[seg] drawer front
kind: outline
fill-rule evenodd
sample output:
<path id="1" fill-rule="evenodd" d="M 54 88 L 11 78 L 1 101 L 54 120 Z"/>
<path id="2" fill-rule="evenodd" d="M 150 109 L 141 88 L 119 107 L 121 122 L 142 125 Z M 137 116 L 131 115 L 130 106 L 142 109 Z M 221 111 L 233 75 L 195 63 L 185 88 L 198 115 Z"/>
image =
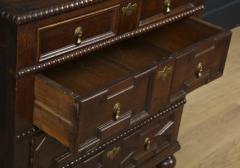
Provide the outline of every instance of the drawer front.
<path id="1" fill-rule="evenodd" d="M 169 147 L 176 142 L 176 131 L 178 132 L 182 111 L 182 107 L 177 108 L 179 109 L 174 110 L 160 119 L 155 121 L 146 127 L 144 127 L 133 134 L 124 138 L 116 143 L 106 148 L 102 154 L 101 158 L 96 165 L 100 165 L 103 167 L 111 167 L 120 168 L 127 167 L 131 165 L 137 167 L 139 166 L 149 159 L 160 153 Z M 162 155 L 166 155 L 165 157 L 173 153 L 162 152 Z"/>
<path id="2" fill-rule="evenodd" d="M 222 75 L 223 73 L 225 63 L 229 44 L 231 33 L 223 33 L 219 35 L 212 38 L 206 40 L 197 44 L 189 50 L 184 52 L 177 58 L 173 84 L 172 93 L 175 94 L 180 90 L 185 90 L 183 91 L 189 92 L 205 84 L 206 84 Z"/>
<path id="3" fill-rule="evenodd" d="M 95 12 L 86 14 L 82 16 L 77 17 L 50 25 L 43 27 L 38 28 L 38 50 L 40 57 L 40 62 L 46 59 L 51 58 L 53 54 L 62 54 L 66 52 L 71 51 L 77 48 L 88 45 L 94 42 L 108 38 L 114 36 L 117 31 L 118 23 L 119 4 L 115 6 L 99 10 Z"/>
<path id="4" fill-rule="evenodd" d="M 153 21 L 159 19 L 160 15 L 165 15 L 178 12 L 176 10 L 180 7 L 190 7 L 193 5 L 190 0 L 150 0 L 152 1 L 146 0 L 142 0 L 142 4 L 140 20 L 141 20 L 142 24 L 145 22 L 150 23 L 146 20 L 150 20 Z M 181 11 L 180 8 L 179 11 Z"/>
<path id="5" fill-rule="evenodd" d="M 136 142 L 135 150 L 134 154 L 132 158 L 131 163 L 137 166 L 141 164 L 145 161 L 152 157 L 159 151 L 160 151 L 164 149 L 170 145 L 172 141 L 172 134 L 174 126 L 174 121 L 169 117 L 170 118 L 165 118 L 152 125 L 148 129 L 144 129 L 136 135 L 135 139 L 132 143 Z M 125 143 L 129 143 L 130 139 L 125 141 L 127 142 Z"/>
<path id="6" fill-rule="evenodd" d="M 145 117 L 149 115 L 148 109 L 147 108 L 149 96 L 149 90 L 151 83 L 151 78 L 155 68 L 152 68 L 134 76 L 134 91 L 133 95 L 134 99 L 134 102 L 132 106 L 132 112 L 133 120 L 131 121 L 135 122 L 139 121 Z"/>
<path id="7" fill-rule="evenodd" d="M 157 114 L 142 121 L 145 125 L 139 124 L 133 125 L 128 129 L 126 129 L 120 133 L 110 137 L 106 140 L 93 145 L 86 146 L 85 148 L 75 153 L 69 152 L 69 149 L 65 147 L 54 139 L 44 134 L 35 135 L 32 139 L 32 167 L 37 168 L 56 167 L 60 168 L 64 167 L 85 168 L 103 168 L 108 167 L 121 168 L 133 165 L 137 167 L 149 159 L 160 154 L 165 158 L 173 153 L 167 152 L 164 151 L 176 143 L 183 107 L 183 102 L 179 100 L 170 107 L 162 111 Z M 156 119 L 148 120 L 156 117 Z M 129 131 L 133 129 L 135 131 Z"/>
<path id="8" fill-rule="evenodd" d="M 200 44 L 194 49 L 192 54 L 189 55 L 189 63 L 188 70 L 186 73 L 186 79 L 185 84 L 187 88 L 185 88 L 189 91 L 190 91 L 202 85 L 207 82 L 208 77 L 209 79 L 211 65 L 215 60 L 214 56 L 215 51 L 215 47 L 213 42 L 214 41 L 210 40 L 204 43 Z"/>
<path id="9" fill-rule="evenodd" d="M 34 124 L 72 150 L 76 150 L 83 146 L 93 142 L 97 142 L 100 140 L 104 140 L 116 134 L 125 129 L 129 128 L 132 114 L 132 103 L 134 87 L 132 78 L 121 81 L 105 90 L 96 93 L 84 99 L 74 99 L 73 97 L 65 95 L 67 91 L 61 90 L 55 86 L 49 85 L 48 81 L 41 80 L 38 77 L 37 82 L 36 96 L 34 114 Z M 58 102 L 62 102 L 61 104 L 63 109 L 59 110 L 59 107 L 54 105 Z M 48 97 L 43 98 L 41 87 L 48 95 Z M 65 101 L 60 100 L 61 96 Z M 64 114 L 68 112 L 68 115 Z"/>
<path id="10" fill-rule="evenodd" d="M 80 144 L 90 139 L 95 137 L 99 138 L 103 140 L 115 134 L 120 131 L 129 127 L 131 116 L 131 102 L 133 94 L 134 87 L 131 79 L 127 79 L 111 87 L 106 91 L 104 91 L 91 97 L 80 101 L 79 106 L 80 107 L 79 112 L 79 119 L 77 123 L 79 131 L 77 134 L 77 143 Z M 91 122 L 91 124 L 88 123 Z"/>

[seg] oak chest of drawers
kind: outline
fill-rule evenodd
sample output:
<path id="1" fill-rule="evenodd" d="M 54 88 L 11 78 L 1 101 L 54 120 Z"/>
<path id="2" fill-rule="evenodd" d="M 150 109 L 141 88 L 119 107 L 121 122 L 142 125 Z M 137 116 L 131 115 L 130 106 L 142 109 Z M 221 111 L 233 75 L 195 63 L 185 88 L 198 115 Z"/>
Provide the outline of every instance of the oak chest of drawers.
<path id="1" fill-rule="evenodd" d="M 0 54 L 0 78 L 1 82 L 0 115 L 1 136 L 0 141 L 0 168 L 125 168 L 172 168 L 177 164 L 173 154 L 179 150 L 180 146 L 177 140 L 181 117 L 187 94 L 219 77 L 223 74 L 225 62 L 231 37 L 231 32 L 201 20 L 201 14 L 204 7 L 202 0 L 83 0 L 21 1 L 5 0 L 0 3 Z"/>

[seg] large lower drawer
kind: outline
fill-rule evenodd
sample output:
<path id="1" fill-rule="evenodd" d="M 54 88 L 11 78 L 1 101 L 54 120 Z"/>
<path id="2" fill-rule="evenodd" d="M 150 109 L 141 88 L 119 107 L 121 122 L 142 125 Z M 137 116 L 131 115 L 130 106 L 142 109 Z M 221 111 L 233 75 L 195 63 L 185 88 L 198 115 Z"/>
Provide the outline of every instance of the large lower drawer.
<path id="1" fill-rule="evenodd" d="M 132 124 L 138 121 L 152 113 L 158 112 L 158 110 L 169 102 L 170 87 L 173 71 L 170 72 L 168 76 L 163 79 L 157 76 L 157 72 L 163 69 L 167 65 L 173 69 L 173 59 L 167 59 L 167 53 L 161 53 L 158 48 L 140 41 L 134 45 L 136 50 L 134 50 L 125 43 L 113 47 L 113 50 L 109 50 L 96 53 L 94 56 L 86 57 L 77 61 L 51 69 L 36 76 L 35 85 L 35 96 L 34 119 L 34 124 L 51 136 L 55 138 L 63 144 L 74 150 L 78 149 L 82 146 L 106 139 L 114 135 L 127 128 Z M 133 69 L 134 65 L 129 66 L 116 63 L 104 57 L 110 58 L 114 53 L 118 56 L 124 56 L 128 55 L 132 59 L 134 55 L 143 57 L 150 56 L 147 60 L 138 63 L 140 67 L 138 70 Z M 160 90 L 166 94 L 160 96 L 149 89 L 151 85 L 155 85 L 154 90 Z M 156 59 L 164 63 L 163 65 L 156 62 Z M 147 51 L 151 48 L 151 52 Z"/>
<path id="2" fill-rule="evenodd" d="M 106 168 L 110 167 L 119 168 L 123 168 L 131 166 L 138 167 L 155 156 L 161 155 L 162 158 L 166 158 L 168 155 L 172 155 L 175 151 L 179 149 L 176 145 L 177 134 L 179 127 L 184 102 L 184 99 L 180 99 L 170 106 L 150 117 L 146 118 L 143 122 L 144 124 L 139 123 L 125 131 L 101 143 L 97 146 L 88 149 L 79 153 L 69 153 L 65 147 L 51 138 L 43 134 L 35 136 L 32 141 L 33 157 L 32 163 L 34 168 L 61 168 L 65 167 L 70 168 L 101 168 L 99 167 Z M 114 140 L 116 141 L 113 143 L 108 143 Z M 169 149 L 174 148 L 174 151 Z"/>
<path id="3" fill-rule="evenodd" d="M 183 20 L 130 40 L 115 45 L 107 49 L 95 53 L 90 56 L 83 58 L 69 64 L 62 65 L 46 71 L 36 76 L 35 93 L 34 124 L 42 130 L 59 141 L 66 146 L 74 150 L 81 148 L 90 144 L 98 143 L 128 128 L 133 124 L 139 122 L 146 117 L 157 112 L 166 105 L 180 96 L 220 76 L 223 72 L 225 62 L 227 54 L 231 33 L 220 28 L 195 18 Z"/>

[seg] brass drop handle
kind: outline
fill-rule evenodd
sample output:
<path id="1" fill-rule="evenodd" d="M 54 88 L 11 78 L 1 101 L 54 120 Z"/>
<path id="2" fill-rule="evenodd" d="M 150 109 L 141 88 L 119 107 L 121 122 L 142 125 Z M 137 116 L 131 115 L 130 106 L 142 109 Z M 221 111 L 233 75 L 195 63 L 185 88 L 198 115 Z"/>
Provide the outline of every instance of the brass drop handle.
<path id="1" fill-rule="evenodd" d="M 170 13 L 171 11 L 171 0 L 164 0 L 164 12 L 166 13 Z"/>
<path id="2" fill-rule="evenodd" d="M 150 148 L 151 146 L 151 141 L 149 137 L 147 137 L 144 142 L 144 148 L 147 152 Z"/>
<path id="3" fill-rule="evenodd" d="M 76 28 L 74 33 L 75 37 L 75 43 L 76 45 L 80 45 L 82 42 L 82 36 L 83 34 L 82 27 L 80 26 Z"/>
<path id="4" fill-rule="evenodd" d="M 166 79 L 172 72 L 173 71 L 173 67 L 171 66 L 164 66 L 164 68 L 159 70 L 158 69 L 157 76 L 158 78 L 164 81 L 165 79 L 166 81 Z"/>
<path id="5" fill-rule="evenodd" d="M 121 150 L 121 147 L 114 147 L 112 150 L 107 152 L 107 158 L 111 160 L 114 160 Z"/>
<path id="6" fill-rule="evenodd" d="M 113 118 L 115 121 L 119 120 L 121 111 L 121 104 L 120 103 L 116 103 L 113 108 Z"/>
<path id="7" fill-rule="evenodd" d="M 126 7 L 122 7 L 122 13 L 126 16 L 130 16 L 137 8 L 137 3 L 131 4 L 133 3 L 129 3 Z"/>
<path id="8" fill-rule="evenodd" d="M 204 67 L 203 69 L 203 64 L 201 61 L 199 64 L 198 62 L 197 69 L 197 78 L 201 78 L 203 75 Z"/>

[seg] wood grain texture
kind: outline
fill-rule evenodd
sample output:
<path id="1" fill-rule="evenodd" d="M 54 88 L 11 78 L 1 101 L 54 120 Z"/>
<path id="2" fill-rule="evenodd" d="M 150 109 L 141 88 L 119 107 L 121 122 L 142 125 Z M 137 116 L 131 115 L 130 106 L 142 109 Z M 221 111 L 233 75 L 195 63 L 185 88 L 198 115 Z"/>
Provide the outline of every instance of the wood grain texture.
<path id="1" fill-rule="evenodd" d="M 240 28 L 233 29 L 233 38 L 231 44 L 225 72 L 223 78 L 220 79 L 192 93 L 188 97 L 188 104 L 185 108 L 179 138 L 182 145 L 182 150 L 176 155 L 178 162 L 176 168 L 238 168 L 240 165 L 240 136 L 239 132 L 240 122 L 240 80 L 240 63 L 239 65 L 240 58 L 239 56 L 240 52 L 239 48 L 240 36 Z"/>

